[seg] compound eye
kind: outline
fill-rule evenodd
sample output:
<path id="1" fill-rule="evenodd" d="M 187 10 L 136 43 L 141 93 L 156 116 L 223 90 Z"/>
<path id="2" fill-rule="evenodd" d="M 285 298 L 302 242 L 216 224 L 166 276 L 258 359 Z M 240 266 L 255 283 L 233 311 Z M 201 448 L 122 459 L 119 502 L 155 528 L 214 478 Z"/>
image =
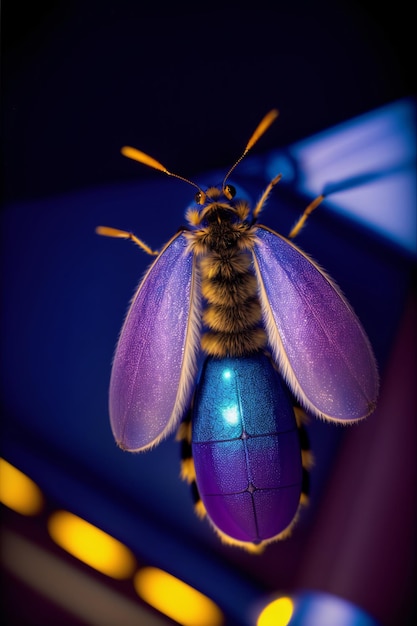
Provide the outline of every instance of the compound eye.
<path id="1" fill-rule="evenodd" d="M 202 205 L 204 204 L 206 199 L 206 195 L 201 191 L 198 191 L 195 195 L 195 202 L 200 205 Z"/>
<path id="2" fill-rule="evenodd" d="M 234 186 L 229 184 L 228 184 L 224 187 L 223 191 L 226 197 L 230 200 L 236 195 L 236 190 Z"/>

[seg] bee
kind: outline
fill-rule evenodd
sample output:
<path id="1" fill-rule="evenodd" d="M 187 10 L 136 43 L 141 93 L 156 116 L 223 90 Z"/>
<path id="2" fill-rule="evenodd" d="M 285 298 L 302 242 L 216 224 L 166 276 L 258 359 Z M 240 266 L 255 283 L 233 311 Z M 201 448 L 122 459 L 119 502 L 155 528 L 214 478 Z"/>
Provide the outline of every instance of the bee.
<path id="1" fill-rule="evenodd" d="M 196 513 L 207 518 L 223 542 L 260 552 L 268 543 L 288 536 L 308 495 L 308 467 L 312 463 L 304 430 L 305 415 L 346 424 L 362 420 L 375 409 L 378 392 L 378 372 L 370 343 L 356 315 L 332 279 L 291 241 L 325 197 L 320 194 L 305 210 L 287 238 L 258 223 L 260 213 L 281 176 L 277 175 L 268 185 L 253 208 L 229 181 L 231 173 L 275 120 L 279 112 L 272 110 L 261 120 L 242 154 L 218 186 L 204 188 L 170 171 L 152 157 L 132 147 L 121 148 L 124 155 L 196 187 L 194 203 L 185 211 L 189 227 L 180 229 L 158 253 L 130 232 L 102 226 L 96 229 L 100 235 L 130 239 L 147 253 L 156 256 L 136 291 L 122 328 L 113 362 L 109 394 L 110 420 L 114 436 L 121 449 L 136 452 L 150 449 L 177 429 L 183 448 L 182 477 L 194 486 Z"/>

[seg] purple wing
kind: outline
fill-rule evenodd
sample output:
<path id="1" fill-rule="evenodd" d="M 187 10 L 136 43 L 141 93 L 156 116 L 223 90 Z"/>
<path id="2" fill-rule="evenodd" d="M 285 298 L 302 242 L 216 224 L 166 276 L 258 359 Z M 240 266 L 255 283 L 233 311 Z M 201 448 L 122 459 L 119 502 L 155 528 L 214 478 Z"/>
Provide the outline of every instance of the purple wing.
<path id="1" fill-rule="evenodd" d="M 378 392 L 378 376 L 374 357 L 367 337 L 351 307 L 328 276 L 298 248 L 280 235 L 261 226 L 257 228 L 253 257 L 263 312 L 263 317 L 273 355 L 287 383 L 295 395 L 309 412 L 319 417 L 342 422 L 358 420 L 367 416 L 374 410 Z"/>
<path id="2" fill-rule="evenodd" d="M 113 433 L 118 444 L 124 449 L 136 451 L 155 445 L 175 428 L 187 407 L 194 382 L 200 331 L 200 293 L 194 255 L 189 252 L 186 236 L 181 232 L 171 240 L 147 271 L 133 299 L 121 332 L 114 359 L 110 385 L 110 416 Z"/>

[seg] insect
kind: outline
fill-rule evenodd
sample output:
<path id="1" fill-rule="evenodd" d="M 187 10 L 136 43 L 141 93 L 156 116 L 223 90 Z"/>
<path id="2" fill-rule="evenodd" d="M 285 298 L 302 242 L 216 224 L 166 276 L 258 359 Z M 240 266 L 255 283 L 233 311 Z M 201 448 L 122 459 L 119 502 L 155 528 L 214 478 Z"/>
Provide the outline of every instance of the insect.
<path id="1" fill-rule="evenodd" d="M 372 350 L 363 328 L 344 297 L 326 273 L 291 241 L 324 197 L 319 195 L 305 210 L 287 238 L 256 222 L 280 176 L 276 176 L 267 186 L 252 211 L 248 201 L 239 196 L 229 179 L 236 166 L 276 119 L 278 112 L 273 109 L 261 120 L 242 154 L 219 185 L 204 190 L 194 183 L 171 172 L 153 158 L 129 146 L 122 149 L 124 155 L 191 184 L 197 189 L 194 204 L 186 211 L 187 224 L 157 253 L 130 232 L 102 226 L 96 228 L 99 235 L 129 239 L 147 253 L 156 256 L 134 295 L 120 335 L 113 362 L 109 395 L 110 418 L 114 437 L 121 448 L 131 451 L 149 450 L 178 428 L 183 444 L 182 476 L 194 487 L 197 514 L 206 516 L 223 541 L 255 551 L 288 535 L 308 494 L 306 475 L 311 457 L 304 433 L 304 412 L 317 418 L 344 423 L 360 421 L 375 409 L 378 391 L 378 374 Z"/>

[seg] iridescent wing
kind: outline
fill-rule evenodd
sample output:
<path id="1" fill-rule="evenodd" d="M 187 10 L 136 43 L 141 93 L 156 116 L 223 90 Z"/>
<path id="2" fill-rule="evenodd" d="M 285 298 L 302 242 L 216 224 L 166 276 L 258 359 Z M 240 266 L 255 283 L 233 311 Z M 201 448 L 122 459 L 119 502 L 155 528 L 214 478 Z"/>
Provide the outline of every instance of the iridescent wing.
<path id="1" fill-rule="evenodd" d="M 147 271 L 132 301 L 118 341 L 112 368 L 109 398 L 111 426 L 116 440 L 121 448 L 131 451 L 143 450 L 155 445 L 174 430 L 188 405 L 195 380 L 197 355 L 199 346 L 201 308 L 198 275 L 193 254 L 189 252 L 187 240 L 183 232 L 173 237 Z"/>
<path id="2" fill-rule="evenodd" d="M 258 226 L 256 232 L 256 241 L 253 251 L 254 270 L 257 277 L 264 322 L 274 359 L 292 392 L 312 415 L 342 422 L 355 421 L 365 417 L 374 410 L 378 391 L 378 375 L 374 356 L 365 332 L 349 304 L 329 277 L 306 255 L 290 241 L 263 226 Z"/>

